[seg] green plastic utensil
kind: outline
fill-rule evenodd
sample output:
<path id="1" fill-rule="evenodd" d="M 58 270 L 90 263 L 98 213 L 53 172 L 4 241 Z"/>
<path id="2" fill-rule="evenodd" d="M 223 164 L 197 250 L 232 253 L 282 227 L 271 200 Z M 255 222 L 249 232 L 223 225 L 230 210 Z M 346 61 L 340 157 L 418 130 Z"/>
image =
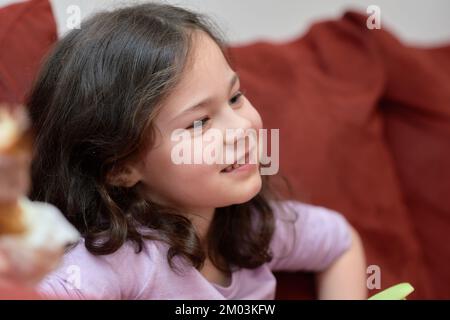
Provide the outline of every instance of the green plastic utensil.
<path id="1" fill-rule="evenodd" d="M 367 300 L 406 300 L 406 297 L 414 291 L 414 288 L 408 283 L 400 283 L 382 291 L 374 295 Z"/>

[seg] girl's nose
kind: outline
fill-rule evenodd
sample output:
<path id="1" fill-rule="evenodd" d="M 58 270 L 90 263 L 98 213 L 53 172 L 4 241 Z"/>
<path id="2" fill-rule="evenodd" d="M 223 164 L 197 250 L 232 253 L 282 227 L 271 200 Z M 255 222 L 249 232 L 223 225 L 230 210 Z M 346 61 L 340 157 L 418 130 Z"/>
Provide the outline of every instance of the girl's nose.
<path id="1" fill-rule="evenodd" d="M 223 126 L 224 142 L 227 145 L 232 145 L 246 136 L 246 131 L 252 128 L 252 122 L 248 119 L 244 117 L 234 110 L 228 107 L 226 112 L 225 110 L 225 121 Z M 227 130 L 230 131 L 233 133 L 231 134 L 227 134 Z"/>

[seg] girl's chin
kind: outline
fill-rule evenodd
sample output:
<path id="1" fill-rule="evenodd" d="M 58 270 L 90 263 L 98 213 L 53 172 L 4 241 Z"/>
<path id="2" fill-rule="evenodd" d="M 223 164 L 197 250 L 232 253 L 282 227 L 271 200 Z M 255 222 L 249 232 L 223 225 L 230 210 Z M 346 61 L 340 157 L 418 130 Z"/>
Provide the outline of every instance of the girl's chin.
<path id="1" fill-rule="evenodd" d="M 259 175 L 254 177 L 253 177 L 248 181 L 237 183 L 231 187 L 226 190 L 228 197 L 231 201 L 230 205 L 233 204 L 239 204 L 244 203 L 250 200 L 258 194 L 261 189 L 262 185 L 261 177 Z"/>

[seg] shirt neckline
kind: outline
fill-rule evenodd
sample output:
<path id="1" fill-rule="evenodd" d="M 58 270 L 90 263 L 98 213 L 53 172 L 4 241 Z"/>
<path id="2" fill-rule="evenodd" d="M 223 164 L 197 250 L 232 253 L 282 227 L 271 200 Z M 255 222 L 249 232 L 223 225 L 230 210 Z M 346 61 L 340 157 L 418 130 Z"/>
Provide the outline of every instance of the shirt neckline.
<path id="1" fill-rule="evenodd" d="M 235 293 L 237 287 L 239 272 L 240 270 L 233 271 L 231 274 L 231 280 L 230 285 L 226 287 L 216 283 L 212 282 L 207 279 L 195 268 L 194 268 L 196 273 L 205 281 L 211 285 L 218 291 L 223 295 L 228 297 Z"/>
<path id="2" fill-rule="evenodd" d="M 212 282 L 207 281 L 212 284 L 220 293 L 226 297 L 230 297 L 236 292 L 237 288 L 238 278 L 239 274 L 239 270 L 238 270 L 231 272 L 231 282 L 229 286 L 225 287 L 219 284 Z"/>

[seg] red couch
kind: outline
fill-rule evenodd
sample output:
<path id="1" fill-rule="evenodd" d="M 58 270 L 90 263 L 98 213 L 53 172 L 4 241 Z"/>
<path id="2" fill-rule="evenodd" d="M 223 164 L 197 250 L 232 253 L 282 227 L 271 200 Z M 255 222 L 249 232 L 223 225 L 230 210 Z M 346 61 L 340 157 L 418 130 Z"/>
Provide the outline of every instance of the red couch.
<path id="1" fill-rule="evenodd" d="M 404 281 L 409 282 L 417 289 L 411 298 L 450 298 L 450 45 L 433 48 L 418 48 L 405 45 L 386 30 L 370 30 L 365 27 L 366 16 L 349 11 L 336 21 L 325 21 L 314 24 L 304 36 L 283 44 L 260 42 L 230 49 L 230 55 L 235 68 L 239 71 L 246 94 L 262 115 L 266 128 L 280 128 L 280 172 L 290 180 L 295 198 L 342 212 L 361 234 L 367 254 L 368 264 L 380 266 L 382 288 Z M 47 0 L 33 0 L 0 9 L 0 101 L 22 102 L 43 57 L 57 37 L 55 23 Z M 313 275 L 304 273 L 278 273 L 277 299 L 314 298 Z"/>

